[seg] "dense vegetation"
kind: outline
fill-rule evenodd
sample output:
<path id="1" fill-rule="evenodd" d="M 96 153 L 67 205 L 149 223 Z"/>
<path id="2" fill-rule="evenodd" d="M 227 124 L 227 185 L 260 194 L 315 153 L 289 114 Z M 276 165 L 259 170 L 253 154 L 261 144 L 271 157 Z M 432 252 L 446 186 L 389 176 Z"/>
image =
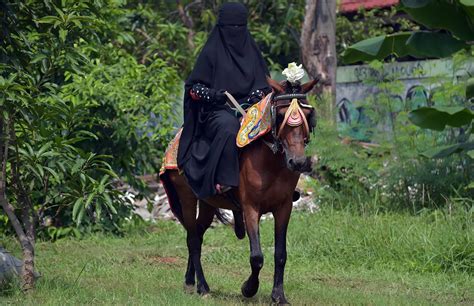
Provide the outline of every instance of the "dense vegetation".
<path id="1" fill-rule="evenodd" d="M 395 211 L 406 210 L 416 215 L 425 209 L 444 208 L 460 202 L 468 211 L 474 203 L 472 199 L 474 195 L 472 187 L 474 168 L 472 153 L 472 123 L 467 109 L 470 104 L 463 93 L 466 92 L 466 83 L 457 79 L 457 71 L 465 69 L 466 65 L 472 61 L 472 54 L 461 52 L 454 57 L 455 67 L 452 75 L 431 80 L 439 87 L 430 96 L 429 104 L 441 109 L 467 113 L 464 120 L 458 113 L 451 126 L 444 127 L 435 131 L 426 130 L 417 126 L 409 120 L 413 113 L 412 105 L 402 103 L 397 97 L 404 94 L 405 89 L 402 82 L 397 79 L 397 75 L 385 77 L 384 66 L 380 61 L 374 61 L 370 65 L 378 74 L 364 82 L 377 89 L 377 94 L 362 101 L 357 101 L 354 107 L 363 108 L 362 115 L 364 120 L 353 120 L 350 125 L 341 125 L 337 128 L 323 117 L 315 134 L 310 150 L 319 156 L 319 167 L 315 170 L 321 179 L 312 183 L 321 204 L 344 208 L 350 203 L 358 210 L 366 210 L 368 205 L 372 211 Z M 432 116 L 428 119 L 437 122 L 442 121 L 440 117 Z M 366 139 L 369 143 L 354 140 L 350 137 Z M 320 106 L 326 103 L 317 101 Z"/>
<path id="2" fill-rule="evenodd" d="M 473 176 L 474 142 L 473 136 L 474 114 L 472 108 L 474 73 L 472 65 L 474 54 L 472 43 L 474 36 L 474 23 L 473 4 L 468 1 L 430 1 L 402 0 L 397 8 L 428 30 L 420 31 L 420 27 L 409 28 L 410 31 L 371 37 L 347 47 L 343 54 L 343 60 L 347 63 L 362 61 L 371 61 L 370 66 L 376 73 L 366 81 L 377 92 L 371 97 L 357 103 L 356 107 L 363 108 L 363 114 L 355 124 L 337 132 L 332 125 L 322 124 L 319 134 L 322 143 L 313 143 L 315 150 L 320 157 L 328 178 L 327 182 L 316 183 L 317 193 L 338 206 L 342 203 L 353 202 L 361 209 L 366 209 L 367 203 L 372 203 L 375 210 L 391 210 L 410 209 L 415 215 L 423 210 L 450 207 L 457 202 L 467 210 L 472 210 L 474 190 Z M 387 74 L 382 61 L 405 56 L 436 58 L 452 57 L 452 73 L 428 80 L 430 87 L 435 88 L 423 104 L 412 100 L 414 105 L 405 104 L 398 98 L 405 88 L 396 75 Z M 341 132 L 350 136 L 356 134 L 361 138 L 369 139 L 376 144 L 349 146 L 341 145 L 337 138 Z M 441 48 L 434 47 L 442 44 Z"/>
<path id="3" fill-rule="evenodd" d="M 40 236 L 54 238 L 94 229 L 119 231 L 124 218 L 130 217 L 130 209 L 121 199 L 116 187 L 118 178 L 144 191 L 143 186 L 135 175 L 157 172 L 162 152 L 181 118 L 180 109 L 181 84 L 192 66 L 193 61 L 215 21 L 218 2 L 199 4 L 187 3 L 185 8 L 192 27 L 183 23 L 178 5 L 174 3 L 102 0 L 93 2 L 85 1 L 47 1 L 1 2 L 3 31 L 0 50 L 1 68 L 0 81 L 3 131 L 10 131 L 10 137 L 3 136 L 11 145 L 6 181 L 8 199 L 17 209 L 19 201 L 26 201 L 34 207 Z M 250 29 L 274 71 L 298 58 L 298 42 L 304 6 L 302 1 L 288 5 L 286 1 L 249 1 Z M 349 20 L 342 15 L 338 20 L 341 29 L 340 48 L 360 38 L 365 29 L 363 21 L 352 21 L 355 29 L 349 33 Z M 372 18 L 377 13 L 371 12 L 368 16 L 370 33 L 393 32 L 393 27 L 383 27 L 382 19 Z M 9 231 L 8 218 L 1 216 L 0 232 Z"/>

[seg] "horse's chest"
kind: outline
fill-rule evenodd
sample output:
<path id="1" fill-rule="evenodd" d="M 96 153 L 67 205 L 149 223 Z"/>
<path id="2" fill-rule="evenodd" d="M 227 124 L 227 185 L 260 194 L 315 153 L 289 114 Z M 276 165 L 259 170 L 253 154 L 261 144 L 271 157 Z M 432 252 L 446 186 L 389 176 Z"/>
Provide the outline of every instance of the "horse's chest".
<path id="1" fill-rule="evenodd" d="M 258 206 L 260 211 L 263 213 L 274 211 L 275 207 L 290 203 L 298 180 L 299 174 L 288 171 L 281 171 L 281 173 L 275 173 L 269 174 L 261 173 L 255 173 L 241 178 L 245 180 L 245 184 L 241 184 L 241 188 L 244 187 L 241 191 L 241 200 L 250 202 Z"/>

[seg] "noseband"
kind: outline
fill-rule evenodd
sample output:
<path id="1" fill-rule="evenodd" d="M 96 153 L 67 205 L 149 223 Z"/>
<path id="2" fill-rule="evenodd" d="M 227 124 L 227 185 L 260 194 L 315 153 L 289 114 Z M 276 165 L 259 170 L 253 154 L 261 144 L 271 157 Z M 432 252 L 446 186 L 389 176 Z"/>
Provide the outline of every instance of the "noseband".
<path id="1" fill-rule="evenodd" d="M 264 141 L 267 146 L 269 146 L 274 154 L 283 149 L 283 147 L 280 138 L 283 128 L 287 125 L 294 127 L 304 125 L 304 139 L 306 145 L 308 143 L 313 126 L 311 125 L 313 120 L 308 123 L 308 122 L 302 108 L 311 109 L 311 116 L 315 116 L 313 106 L 301 102 L 300 100 L 306 99 L 306 94 L 282 94 L 271 98 L 271 117 L 272 135 L 273 141 L 271 143 Z M 278 129 L 277 128 L 277 119 L 278 109 L 282 107 L 288 107 L 283 120 Z M 290 103 L 279 104 L 275 103 L 282 100 L 290 100 Z"/>

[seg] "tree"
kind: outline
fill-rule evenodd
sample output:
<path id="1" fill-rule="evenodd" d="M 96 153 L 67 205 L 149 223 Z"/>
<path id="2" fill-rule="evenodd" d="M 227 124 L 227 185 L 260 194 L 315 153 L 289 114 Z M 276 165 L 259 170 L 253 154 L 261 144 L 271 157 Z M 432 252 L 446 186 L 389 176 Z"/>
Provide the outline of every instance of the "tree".
<path id="1" fill-rule="evenodd" d="M 336 90 L 336 71 L 337 67 L 336 46 L 336 0 L 321 1 L 315 0 L 306 0 L 305 12 L 300 41 L 301 47 L 302 62 L 308 73 L 313 78 L 320 77 L 322 85 L 322 94 L 328 97 L 328 108 L 331 120 L 335 120 Z"/>
<path id="2" fill-rule="evenodd" d="M 174 64 L 175 54 L 162 46 L 148 41 L 136 45 L 134 36 L 141 37 L 142 33 L 133 32 L 136 15 L 147 14 L 151 10 L 124 7 L 122 2 L 106 0 L 89 1 L 85 0 L 28 0 L 24 1 L 0 1 L 0 23 L 2 27 L 0 34 L 0 204 L 17 236 L 23 253 L 22 287 L 26 292 L 34 287 L 34 261 L 36 236 L 53 239 L 94 230 L 120 232 L 124 224 L 131 216 L 132 208 L 123 201 L 116 185 L 119 176 L 132 179 L 142 171 L 159 168 L 159 157 L 171 135 L 178 107 L 172 107 L 180 93 L 181 81 L 178 76 L 178 66 Z M 155 38 L 157 42 L 168 45 L 186 40 L 186 36 L 172 35 L 186 32 L 181 26 L 165 22 L 159 16 L 151 22 L 155 29 L 162 29 Z M 146 63 L 138 63 L 144 57 Z"/>

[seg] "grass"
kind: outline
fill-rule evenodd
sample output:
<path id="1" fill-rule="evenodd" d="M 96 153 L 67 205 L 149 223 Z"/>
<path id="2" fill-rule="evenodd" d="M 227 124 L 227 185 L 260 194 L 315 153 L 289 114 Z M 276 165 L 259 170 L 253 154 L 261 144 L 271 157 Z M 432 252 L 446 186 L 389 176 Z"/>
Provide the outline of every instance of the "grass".
<path id="1" fill-rule="evenodd" d="M 294 213 L 290 224 L 288 242 L 288 259 L 285 278 L 286 297 L 295 305 L 309 304 L 474 304 L 474 229 L 471 217 L 452 217 L 437 213 L 415 216 L 396 214 L 362 216 L 343 212 L 323 212 L 312 215 Z M 213 305 L 250 303 L 269 304 L 273 273 L 273 221 L 263 221 L 261 233 L 265 262 L 261 275 L 261 287 L 255 298 L 245 299 L 240 296 L 240 286 L 249 273 L 248 255 L 248 240 L 238 241 L 229 227 L 218 226 L 207 233 L 203 250 L 203 265 L 212 292 L 210 297 L 204 299 L 196 295 L 188 295 L 183 292 L 182 287 L 187 252 L 184 231 L 179 224 L 164 221 L 128 234 L 123 238 L 98 235 L 90 236 L 81 240 L 65 239 L 55 242 L 39 242 L 37 248 L 37 266 L 43 277 L 38 281 L 36 291 L 26 297 L 15 287 L 0 293 L 0 303 L 61 305 L 66 304 L 128 304 Z M 12 240 L 7 240 L 4 245 L 18 255 L 18 245 Z"/>

